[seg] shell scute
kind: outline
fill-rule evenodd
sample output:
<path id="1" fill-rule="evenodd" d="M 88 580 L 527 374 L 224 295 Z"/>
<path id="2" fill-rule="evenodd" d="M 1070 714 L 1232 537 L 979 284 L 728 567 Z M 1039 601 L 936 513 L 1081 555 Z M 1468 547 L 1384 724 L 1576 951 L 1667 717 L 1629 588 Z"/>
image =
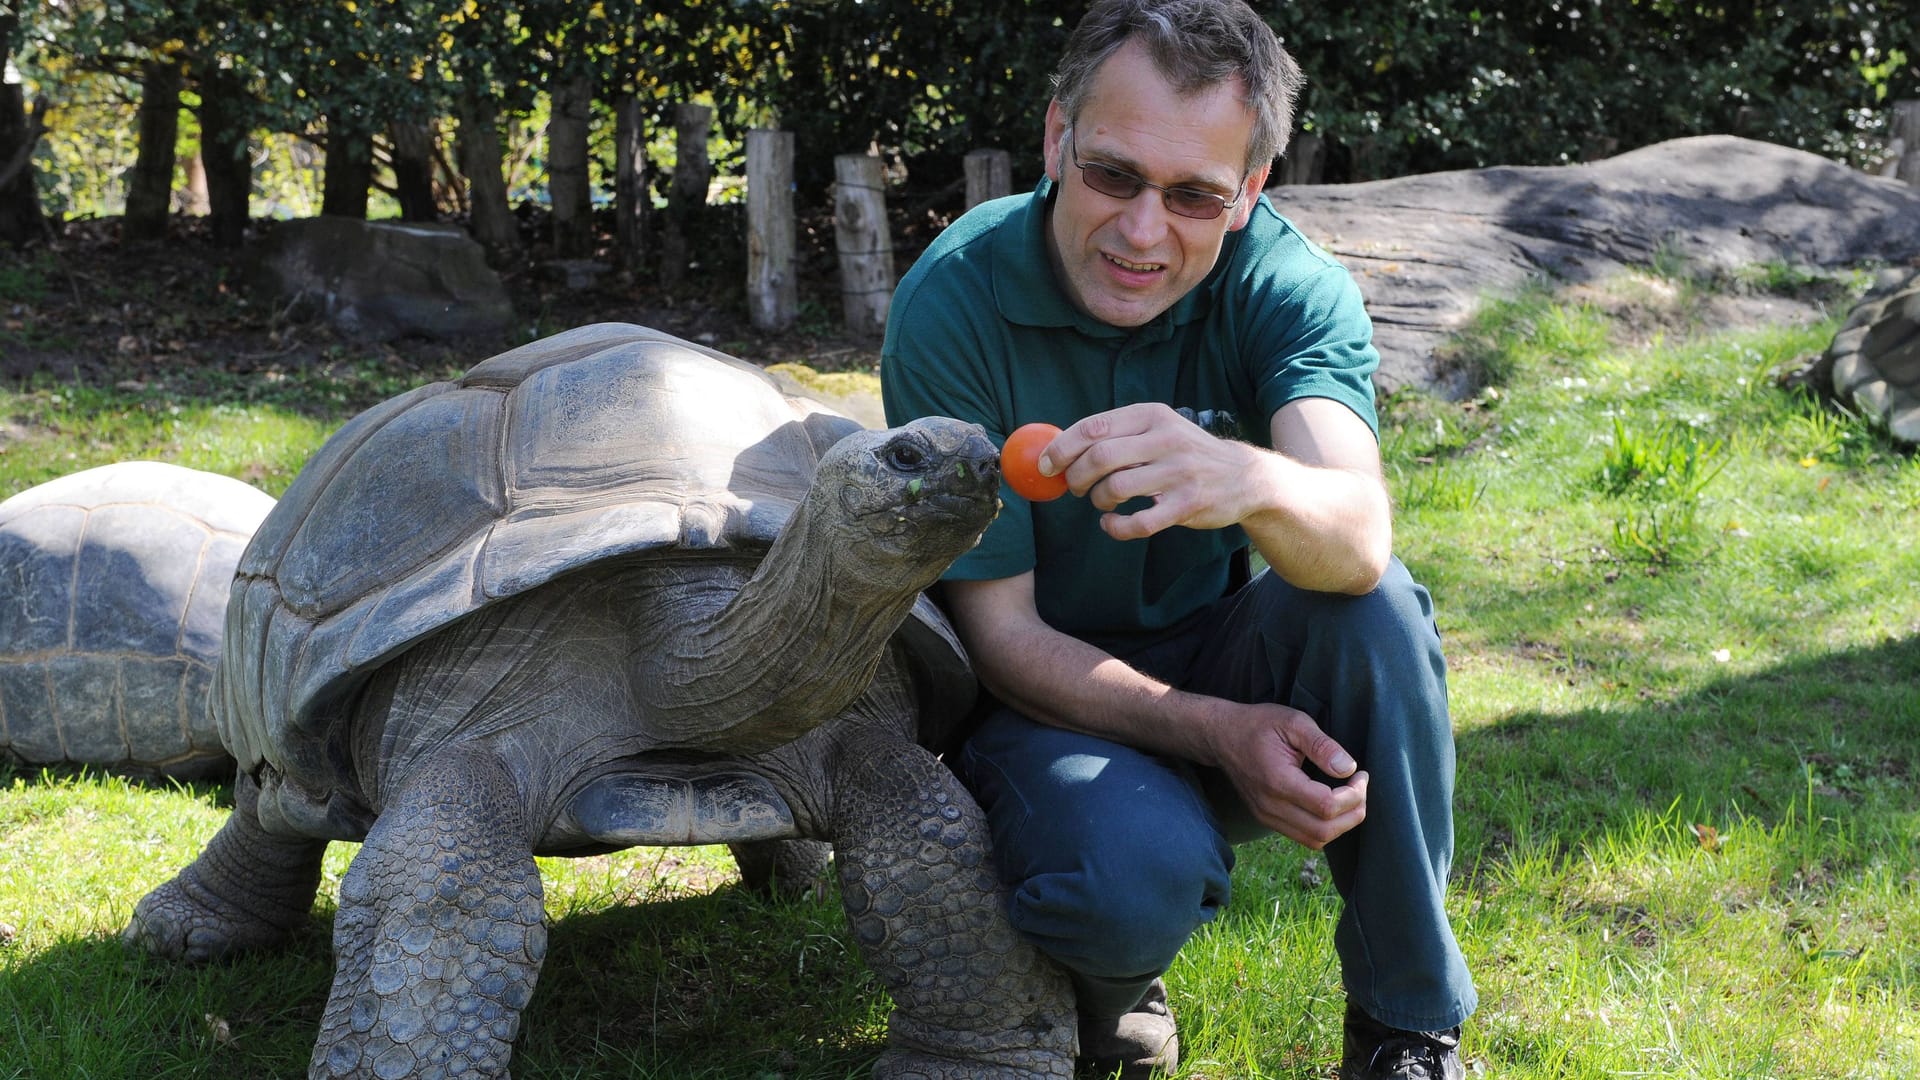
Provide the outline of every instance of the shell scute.
<path id="1" fill-rule="evenodd" d="M 499 472 L 500 394 L 492 390 L 463 390 L 426 398 L 369 434 L 342 467 L 345 480 L 316 493 L 280 563 L 277 575 L 285 601 L 307 618 L 325 618 L 413 571 L 491 524 L 506 506 Z"/>
<path id="2" fill-rule="evenodd" d="M 0 638 L 6 652 L 25 656 L 67 648 L 70 642 L 75 566 L 87 511 L 74 505 L 33 508 L 38 512 L 9 515 L 0 529 L 0 576 L 7 602 L 0 604 Z"/>
<path id="3" fill-rule="evenodd" d="M 171 655 L 177 650 L 186 607 L 200 569 L 200 556 L 211 535 L 202 524 L 153 506 L 109 505 L 93 509 L 88 518 L 77 568 L 72 642 L 75 649 L 85 652 Z"/>

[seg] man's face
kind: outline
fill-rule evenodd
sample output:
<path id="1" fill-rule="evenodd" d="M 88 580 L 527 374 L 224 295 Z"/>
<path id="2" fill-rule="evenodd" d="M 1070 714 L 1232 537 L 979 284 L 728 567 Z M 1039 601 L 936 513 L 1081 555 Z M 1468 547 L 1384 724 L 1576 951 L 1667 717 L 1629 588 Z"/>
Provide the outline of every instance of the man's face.
<path id="1" fill-rule="evenodd" d="M 1268 170 L 1242 175 L 1254 117 L 1240 101 L 1238 81 L 1182 98 L 1159 73 L 1142 45 L 1128 44 L 1115 53 L 1097 70 L 1068 147 L 1064 142 L 1069 121 L 1056 101 L 1047 111 L 1046 166 L 1059 187 L 1049 223 L 1049 245 L 1059 279 L 1078 309 L 1118 328 L 1142 326 L 1172 306 L 1211 271 L 1227 231 L 1244 226 Z M 1214 192 L 1236 205 L 1211 221 L 1182 217 L 1169 210 L 1160 192 L 1148 187 L 1126 201 L 1089 189 L 1076 162 L 1096 162 L 1160 185 Z"/>

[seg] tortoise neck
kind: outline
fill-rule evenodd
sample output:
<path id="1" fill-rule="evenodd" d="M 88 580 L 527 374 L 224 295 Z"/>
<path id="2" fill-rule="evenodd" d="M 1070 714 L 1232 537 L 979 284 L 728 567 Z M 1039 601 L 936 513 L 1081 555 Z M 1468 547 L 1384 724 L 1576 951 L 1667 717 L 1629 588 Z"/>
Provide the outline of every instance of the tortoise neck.
<path id="1" fill-rule="evenodd" d="M 735 753 L 787 743 L 840 713 L 867 688 L 885 653 L 886 644 L 913 607 L 919 588 L 891 585 L 884 571 L 864 565 L 810 511 L 811 501 L 802 503 L 752 576 L 729 601 L 700 626 L 690 628 L 683 642 L 696 662 L 680 667 L 683 678 L 672 688 L 679 707 L 733 720 L 710 737 L 713 743 Z"/>

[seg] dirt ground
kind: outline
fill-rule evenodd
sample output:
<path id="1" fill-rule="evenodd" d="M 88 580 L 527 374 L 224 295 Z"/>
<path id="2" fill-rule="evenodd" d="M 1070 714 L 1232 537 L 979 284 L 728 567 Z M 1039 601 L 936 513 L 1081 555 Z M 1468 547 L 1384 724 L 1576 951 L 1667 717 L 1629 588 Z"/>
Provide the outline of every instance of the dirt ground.
<path id="1" fill-rule="evenodd" d="M 745 315 L 741 266 L 723 265 L 697 270 L 673 293 L 638 275 L 609 272 L 585 288 L 571 288 L 545 265 L 553 255 L 535 241 L 515 264 L 499 268 L 516 310 L 516 328 L 503 336 L 446 342 L 410 339 L 374 344 L 345 341 L 320 321 L 298 321 L 269 299 L 248 293 L 244 255 L 212 246 L 199 219 L 176 218 L 164 244 L 122 245 L 117 218 L 65 223 L 52 241 L 16 251 L 0 248 L 0 381 L 14 386 L 37 378 L 110 385 L 159 379 L 193 382 L 200 376 L 294 373 L 314 365 L 378 360 L 388 369 L 436 371 L 464 368 L 530 338 L 597 321 L 638 322 L 762 364 L 801 362 L 822 371 L 871 371 L 877 367 L 879 342 L 848 336 L 839 326 L 839 302 L 829 256 L 804 251 L 801 256 L 801 317 L 793 329 L 772 335 L 754 331 Z M 924 242 L 909 238 L 898 264 L 903 269 Z"/>

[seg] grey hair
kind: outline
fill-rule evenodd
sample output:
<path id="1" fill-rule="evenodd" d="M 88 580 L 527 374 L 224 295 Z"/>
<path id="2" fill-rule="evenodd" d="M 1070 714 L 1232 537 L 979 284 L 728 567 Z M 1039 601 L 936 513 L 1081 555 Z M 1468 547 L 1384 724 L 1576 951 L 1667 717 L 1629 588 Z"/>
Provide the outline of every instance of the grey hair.
<path id="1" fill-rule="evenodd" d="M 1138 39 L 1145 45 L 1157 69 L 1184 96 L 1239 77 L 1244 91 L 1243 101 L 1255 115 L 1244 170 L 1249 174 L 1268 165 L 1283 152 L 1290 137 L 1296 97 L 1305 80 L 1299 68 L 1266 23 L 1242 0 L 1101 0 L 1093 5 L 1071 35 L 1064 55 L 1052 78 L 1054 95 L 1071 123 L 1078 118 L 1098 68 L 1127 42 Z"/>

